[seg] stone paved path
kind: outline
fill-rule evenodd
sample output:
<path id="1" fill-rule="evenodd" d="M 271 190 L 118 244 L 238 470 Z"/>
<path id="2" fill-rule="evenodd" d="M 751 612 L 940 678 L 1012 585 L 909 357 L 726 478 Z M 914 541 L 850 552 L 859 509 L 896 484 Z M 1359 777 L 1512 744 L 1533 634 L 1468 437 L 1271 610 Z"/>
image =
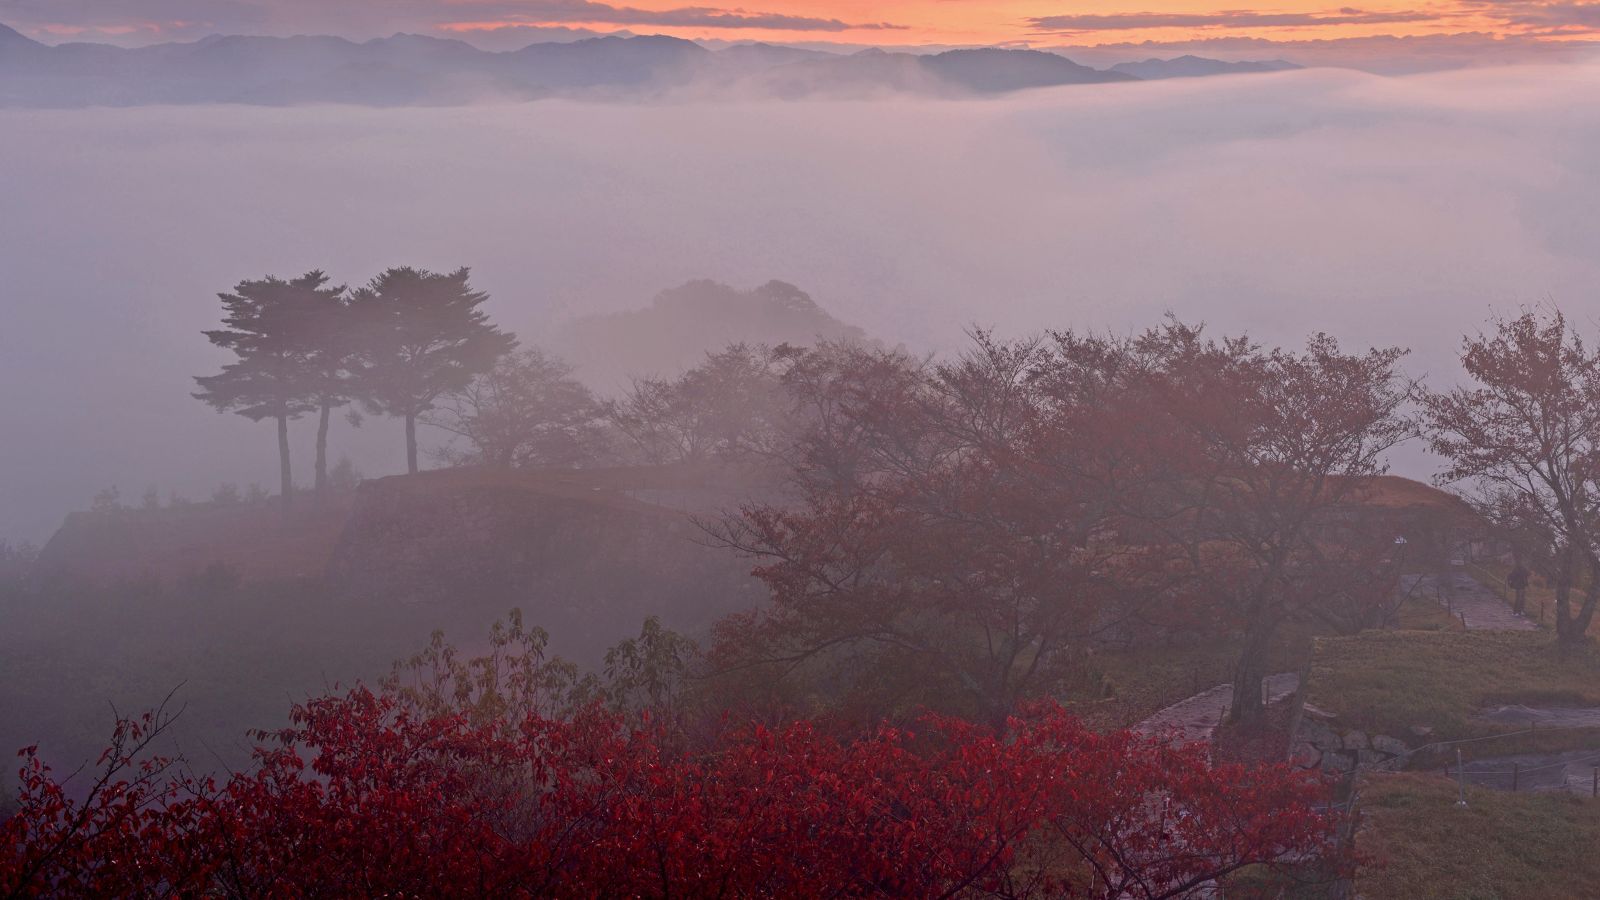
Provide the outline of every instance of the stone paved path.
<path id="1" fill-rule="evenodd" d="M 1528 631 L 1538 629 L 1537 624 L 1526 617 L 1517 615 L 1494 591 L 1463 572 L 1453 571 L 1443 576 L 1429 575 L 1407 575 L 1402 579 L 1402 589 L 1409 593 L 1414 592 L 1421 596 L 1434 598 L 1464 620 L 1468 630 Z"/>
<path id="2" fill-rule="evenodd" d="M 1233 684 L 1222 684 L 1167 707 L 1133 726 L 1133 730 L 1142 734 L 1173 734 L 1175 742 L 1182 743 L 1200 741 L 1209 742 L 1231 703 L 1233 695 Z M 1268 704 L 1277 702 L 1291 695 L 1298 689 L 1299 679 L 1297 673 L 1281 673 L 1267 678 L 1263 686 L 1263 694 Z"/>

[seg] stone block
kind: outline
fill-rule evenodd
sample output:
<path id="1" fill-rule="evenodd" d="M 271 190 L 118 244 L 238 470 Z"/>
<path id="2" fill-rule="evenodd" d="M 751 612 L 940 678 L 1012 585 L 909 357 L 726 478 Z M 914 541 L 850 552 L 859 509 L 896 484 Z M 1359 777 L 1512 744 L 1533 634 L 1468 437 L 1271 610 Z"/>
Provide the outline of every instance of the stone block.
<path id="1" fill-rule="evenodd" d="M 1330 751 L 1323 754 L 1321 764 L 1323 771 L 1333 773 L 1343 773 L 1351 771 L 1355 768 L 1356 761 L 1352 753 L 1337 751 Z"/>
<path id="2" fill-rule="evenodd" d="M 1372 749 L 1390 756 L 1405 756 L 1409 749 L 1405 743 L 1395 738 L 1385 735 L 1377 735 L 1372 737 L 1370 744 Z"/>

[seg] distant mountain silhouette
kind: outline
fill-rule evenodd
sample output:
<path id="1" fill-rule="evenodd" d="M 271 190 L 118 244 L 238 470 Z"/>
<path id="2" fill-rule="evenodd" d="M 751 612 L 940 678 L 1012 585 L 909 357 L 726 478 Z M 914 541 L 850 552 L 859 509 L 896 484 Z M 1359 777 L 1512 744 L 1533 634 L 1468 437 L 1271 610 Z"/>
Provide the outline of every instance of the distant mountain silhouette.
<path id="1" fill-rule="evenodd" d="M 833 317 L 796 286 L 776 280 L 747 291 L 709 280 L 697 280 L 659 293 L 647 308 L 606 315 L 593 315 L 576 318 L 557 330 L 547 348 L 575 364 L 582 378 L 603 392 L 617 388 L 632 376 L 674 375 L 703 361 L 707 353 L 718 351 L 733 343 L 814 345 L 818 340 L 868 341 L 866 332 Z"/>
<path id="2" fill-rule="evenodd" d="M 380 106 L 465 103 L 481 99 L 535 99 L 544 97 L 645 98 L 670 93 L 797 98 L 908 93 L 936 96 L 991 95 L 1030 88 L 1292 68 L 1287 62 L 1229 63 L 1192 57 L 1121 64 L 1108 72 L 1083 66 L 1053 52 L 994 48 L 955 50 L 930 55 L 874 50 L 841 54 L 761 43 L 741 44 L 712 50 L 694 42 L 665 36 L 606 36 L 573 41 L 535 43 L 513 51 L 487 52 L 463 41 L 410 34 L 359 42 L 329 36 L 261 37 L 231 35 L 130 49 L 91 43 L 42 44 L 0 24 L 0 106 L 65 107 L 224 102 L 272 105 L 330 102 Z"/>
<path id="3" fill-rule="evenodd" d="M 131 49 L 79 42 L 46 47 L 7 29 L 0 33 L 0 105 L 50 107 L 215 102 L 265 103 L 338 102 L 378 105 L 469 101 L 488 94 L 532 98 L 553 94 L 669 85 L 683 80 L 692 69 L 688 62 L 710 52 L 691 42 L 661 37 L 605 37 L 569 43 L 538 43 L 514 52 L 490 53 L 456 40 L 405 34 L 359 43 L 328 36 L 267 37 L 215 36 L 189 43 L 171 43 Z"/>
<path id="4" fill-rule="evenodd" d="M 1111 67 L 1110 71 L 1125 74 L 1142 80 L 1156 80 L 1173 78 L 1200 77 L 1227 74 L 1260 73 L 1300 69 L 1299 65 L 1283 60 L 1229 62 L 1190 55 L 1165 60 L 1153 58 L 1138 62 L 1121 63 Z"/>
<path id="5" fill-rule="evenodd" d="M 0 23 L 0 68 L 5 67 L 8 62 L 18 62 L 24 59 L 36 59 L 42 54 L 48 52 L 50 48 L 43 44 L 35 41 Z"/>
<path id="6" fill-rule="evenodd" d="M 1074 62 L 1057 54 L 1020 49 L 982 48 L 967 50 L 955 50 L 919 58 L 924 66 L 949 83 L 980 93 L 1008 92 L 1027 88 L 1074 84 L 1087 84 L 1138 80 L 1135 76 L 1119 72 L 1097 70 Z"/>
<path id="7" fill-rule="evenodd" d="M 949 87 L 923 65 L 921 56 L 870 49 L 844 56 L 827 54 L 775 67 L 755 73 L 744 81 L 728 85 L 727 89 L 736 94 L 749 93 L 795 99 L 811 96 L 856 97 L 890 93 L 936 94 L 951 92 Z"/>
<path id="8" fill-rule="evenodd" d="M 717 52 L 717 56 L 723 63 L 748 68 L 752 70 L 769 68 L 805 60 L 831 58 L 838 55 L 821 51 L 758 42 L 749 44 L 740 44 L 729 46 Z"/>
<path id="9" fill-rule="evenodd" d="M 743 87 L 780 97 L 829 96 L 864 96 L 892 92 L 954 96 L 1003 93 L 1030 88 L 1138 80 L 1131 75 L 1088 68 L 1056 54 L 1039 51 L 992 48 L 981 48 L 922 55 L 870 49 L 846 56 L 820 54 L 755 74 Z"/>
<path id="10" fill-rule="evenodd" d="M 598 88 L 630 87 L 665 88 L 692 80 L 699 66 L 709 59 L 712 52 L 691 41 L 657 35 L 626 38 L 604 37 L 568 43 L 537 43 L 502 56 L 510 74 L 544 90 L 588 90 Z"/>

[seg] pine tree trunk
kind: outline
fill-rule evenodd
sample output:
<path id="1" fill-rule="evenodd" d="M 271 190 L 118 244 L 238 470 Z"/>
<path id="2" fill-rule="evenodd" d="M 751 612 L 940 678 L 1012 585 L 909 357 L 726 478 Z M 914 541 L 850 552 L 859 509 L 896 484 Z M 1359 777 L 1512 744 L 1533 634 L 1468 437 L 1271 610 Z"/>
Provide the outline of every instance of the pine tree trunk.
<path id="1" fill-rule="evenodd" d="M 415 474 L 419 471 L 416 435 L 416 418 L 414 413 L 408 413 L 405 418 L 408 473 Z"/>
<path id="2" fill-rule="evenodd" d="M 327 466 L 327 438 L 329 429 L 331 410 L 331 403 L 324 402 L 321 406 L 316 442 L 315 455 L 315 491 L 319 498 L 325 496 L 328 485 Z"/>
<path id="3" fill-rule="evenodd" d="M 288 507 L 291 501 L 293 486 L 291 467 L 288 421 L 287 415 L 279 415 L 277 419 L 279 452 L 280 456 L 280 498 L 284 507 Z"/>

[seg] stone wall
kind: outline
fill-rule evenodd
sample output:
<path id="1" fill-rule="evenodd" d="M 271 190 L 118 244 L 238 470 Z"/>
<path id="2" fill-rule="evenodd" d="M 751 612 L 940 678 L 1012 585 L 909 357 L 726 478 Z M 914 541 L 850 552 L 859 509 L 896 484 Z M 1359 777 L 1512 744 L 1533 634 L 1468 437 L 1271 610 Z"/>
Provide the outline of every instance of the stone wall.
<path id="1" fill-rule="evenodd" d="M 333 550 L 326 576 L 339 594 L 394 603 L 433 604 L 492 611 L 520 607 L 529 621 L 551 631 L 553 651 L 591 661 L 604 647 L 637 630 L 644 617 L 657 614 L 667 626 L 686 631 L 702 630 L 725 614 L 760 604 L 767 597 L 763 586 L 749 575 L 751 562 L 708 542 L 704 531 L 689 513 L 635 500 L 627 491 L 609 489 L 575 477 L 571 481 L 499 479 L 428 473 L 422 476 L 380 479 L 361 485 L 349 522 Z"/>
<path id="2" fill-rule="evenodd" d="M 1395 770 L 1404 767 L 1410 749 L 1404 741 L 1383 734 L 1371 735 L 1357 729 L 1341 729 L 1332 714 L 1303 703 L 1299 720 L 1293 732 L 1290 760 L 1301 768 L 1314 768 L 1333 773 L 1345 773 L 1360 769 Z"/>

